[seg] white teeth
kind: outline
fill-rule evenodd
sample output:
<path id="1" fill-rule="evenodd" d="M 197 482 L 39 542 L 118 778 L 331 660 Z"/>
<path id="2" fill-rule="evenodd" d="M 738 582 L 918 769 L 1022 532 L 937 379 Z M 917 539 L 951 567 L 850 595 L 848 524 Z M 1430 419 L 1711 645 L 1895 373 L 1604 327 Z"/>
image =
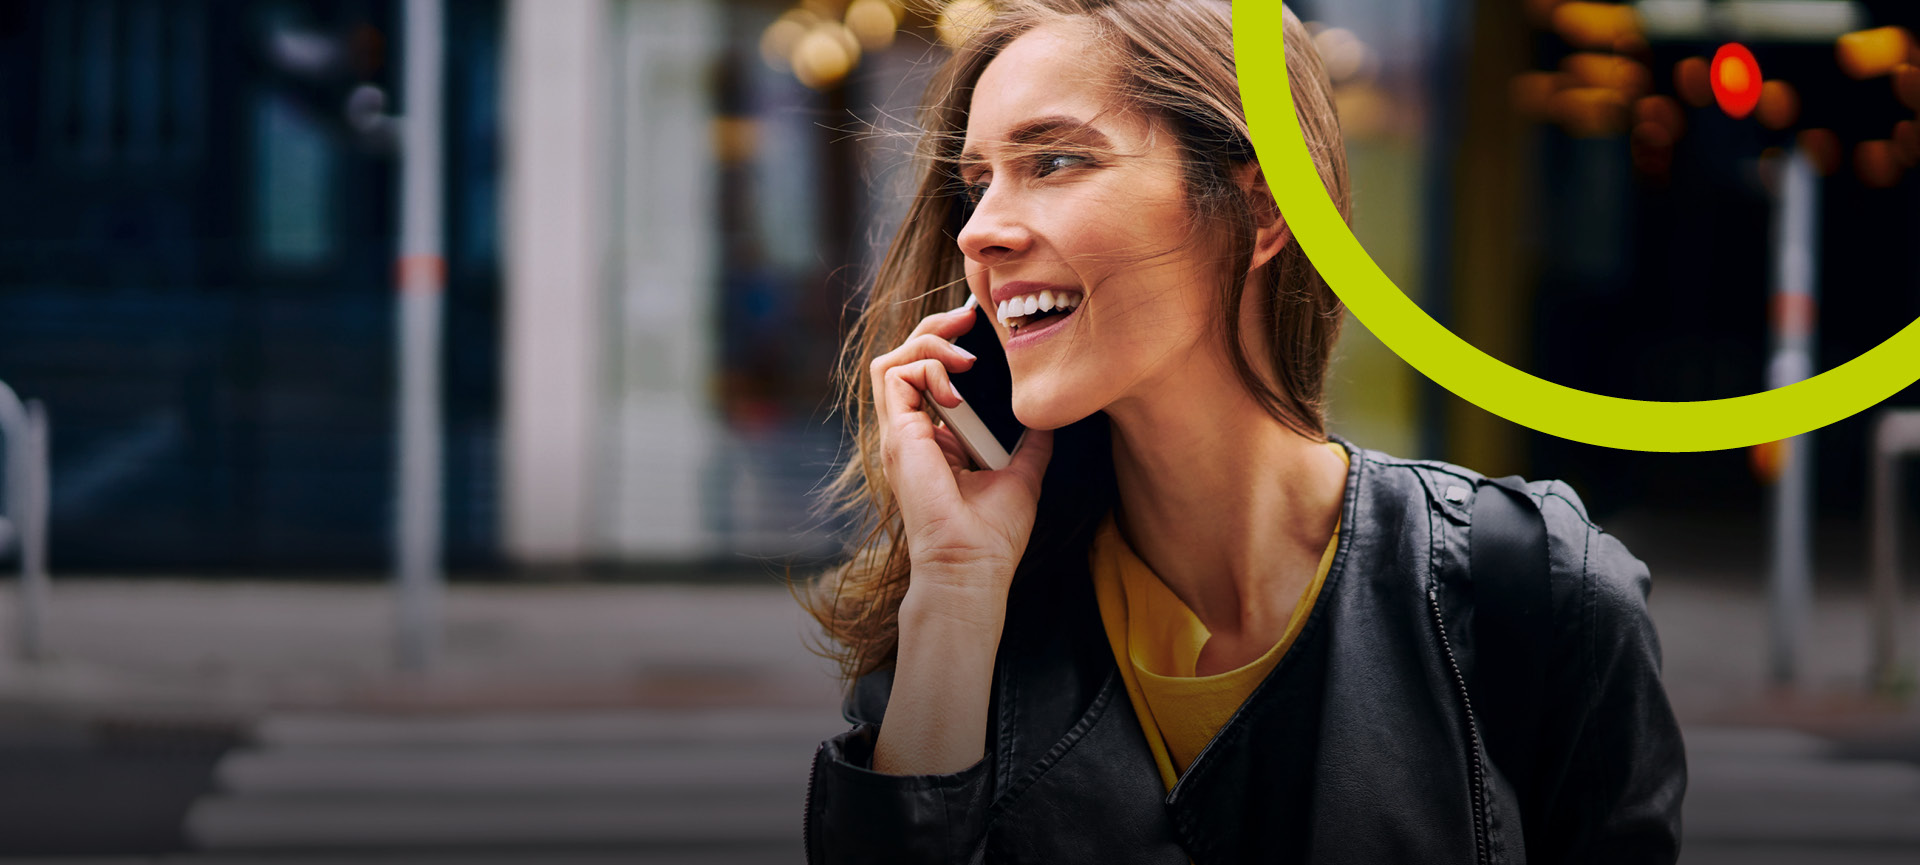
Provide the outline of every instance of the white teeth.
<path id="1" fill-rule="evenodd" d="M 1084 296 L 1078 293 L 1043 291 L 1036 294 L 1025 295 L 999 302 L 996 309 L 998 320 L 1009 329 L 1025 325 L 1025 319 L 1041 311 L 1064 311 L 1076 308 L 1084 302 Z"/>

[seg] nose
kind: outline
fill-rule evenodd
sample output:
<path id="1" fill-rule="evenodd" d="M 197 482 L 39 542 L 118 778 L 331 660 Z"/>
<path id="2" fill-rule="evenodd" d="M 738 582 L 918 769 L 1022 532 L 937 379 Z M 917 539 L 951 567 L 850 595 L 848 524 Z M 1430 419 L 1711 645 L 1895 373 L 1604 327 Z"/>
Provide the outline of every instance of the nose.
<path id="1" fill-rule="evenodd" d="M 1003 189 L 989 188 L 977 204 L 956 238 L 959 246 L 964 255 L 978 264 L 990 265 L 1002 262 L 1027 250 L 1032 242 L 1032 237 L 1011 196 L 1003 195 Z"/>

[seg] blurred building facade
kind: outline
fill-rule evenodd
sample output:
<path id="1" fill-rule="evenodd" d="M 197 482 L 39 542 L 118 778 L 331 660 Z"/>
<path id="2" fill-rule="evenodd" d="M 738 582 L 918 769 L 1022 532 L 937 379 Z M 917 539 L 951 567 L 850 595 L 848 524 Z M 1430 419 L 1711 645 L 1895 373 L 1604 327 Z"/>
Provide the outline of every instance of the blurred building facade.
<path id="1" fill-rule="evenodd" d="M 651 561 L 829 552 L 834 528 L 808 511 L 843 445 L 839 419 L 830 415 L 837 345 L 881 225 L 899 206 L 889 184 L 907 143 L 884 132 L 912 114 L 920 56 L 936 49 L 907 38 L 868 56 L 842 85 L 820 92 L 764 61 L 759 44 L 782 5 L 712 0 L 570 0 L 511 4 L 508 237 L 504 553 L 517 562 Z"/>
<path id="2" fill-rule="evenodd" d="M 391 524 L 394 196 L 397 173 L 391 147 L 352 131 L 340 106 L 356 85 L 395 91 L 400 3 L 389 0 L 231 2 L 227 0 L 17 0 L 0 5 L 0 189 L 0 379 L 47 403 L 53 418 L 52 562 L 55 569 L 361 567 L 385 560 Z M 499 2 L 463 0 L 450 4 L 448 23 L 448 550 L 456 561 L 480 561 L 495 547 L 498 327 Z"/>
<path id="3" fill-rule="evenodd" d="M 731 0 L 448 0 L 446 419 L 447 556 L 453 567 L 687 560 L 827 551 L 831 530 L 807 511 L 842 442 L 829 410 L 836 343 L 877 226 L 898 206 L 879 190 L 907 142 L 880 132 L 910 117 L 926 40 L 871 54 L 845 85 L 816 91 L 763 61 L 760 42 L 783 5 Z M 54 413 L 54 567 L 72 570 L 373 570 L 389 559 L 393 519 L 395 142 L 355 113 L 406 108 L 398 72 L 405 11 L 398 1 L 22 0 L 0 4 L 0 63 L 11 95 L 0 103 L 0 224 L 0 377 Z"/>
<path id="4" fill-rule="evenodd" d="M 833 405 L 833 367 L 840 337 L 909 200 L 914 118 L 929 74 L 945 55 L 941 30 L 965 3 L 892 4 L 898 32 L 856 51 L 843 77 L 822 82 L 796 58 L 778 57 L 781 28 L 796 20 L 818 28 L 860 14 L 845 2 L 543 0 L 509 6 L 509 166 L 504 550 L 519 562 L 641 561 L 833 552 L 840 527 L 807 512 L 846 444 Z M 1452 6 L 1446 0 L 1328 4 L 1315 29 L 1344 57 L 1343 96 L 1360 122 L 1351 125 L 1359 232 L 1382 263 L 1411 292 L 1425 286 L 1421 219 L 1434 133 L 1423 109 L 1432 88 L 1420 72 L 1441 54 L 1439 18 Z M 1405 453 L 1421 450 L 1421 394 L 1413 371 L 1355 324 L 1341 347 L 1333 388 L 1335 429 L 1372 446 Z"/>

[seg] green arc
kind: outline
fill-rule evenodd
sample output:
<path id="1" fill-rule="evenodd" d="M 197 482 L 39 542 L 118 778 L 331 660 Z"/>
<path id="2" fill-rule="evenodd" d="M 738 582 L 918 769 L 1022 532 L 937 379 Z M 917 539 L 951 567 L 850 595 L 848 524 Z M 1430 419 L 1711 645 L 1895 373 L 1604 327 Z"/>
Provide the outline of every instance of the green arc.
<path id="1" fill-rule="evenodd" d="M 1787 438 L 1826 426 L 1872 407 L 1920 379 L 1920 321 L 1913 322 L 1875 348 L 1841 366 L 1790 386 L 1734 398 L 1689 402 L 1642 401 L 1603 396 L 1560 385 L 1518 370 L 1480 351 L 1439 324 L 1394 285 L 1355 238 L 1324 191 L 1297 122 L 1289 88 L 1282 38 L 1282 3 L 1244 0 L 1234 4 L 1234 37 L 1239 81 L 1250 130 L 1267 180 L 1295 236 L 1324 278 L 1358 319 L 1389 348 L 1425 376 L 1468 402 L 1514 423 L 1570 440 L 1617 449 L 1658 452 L 1693 452 L 1738 448 Z"/>

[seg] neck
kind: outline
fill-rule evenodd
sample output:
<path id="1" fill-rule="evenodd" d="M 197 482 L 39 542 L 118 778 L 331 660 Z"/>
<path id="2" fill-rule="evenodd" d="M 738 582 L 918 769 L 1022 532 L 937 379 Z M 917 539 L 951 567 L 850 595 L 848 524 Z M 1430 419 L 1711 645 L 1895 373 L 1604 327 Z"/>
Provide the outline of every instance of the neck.
<path id="1" fill-rule="evenodd" d="M 1336 525 L 1344 495 L 1345 471 L 1341 459 L 1323 444 L 1292 431 L 1262 410 L 1230 371 L 1198 368 L 1208 363 L 1197 359 L 1190 369 L 1178 370 L 1140 396 L 1109 406 L 1119 504 L 1116 519 L 1130 546 L 1215 636 L 1270 635 L 1277 639 L 1316 568 Z"/>

